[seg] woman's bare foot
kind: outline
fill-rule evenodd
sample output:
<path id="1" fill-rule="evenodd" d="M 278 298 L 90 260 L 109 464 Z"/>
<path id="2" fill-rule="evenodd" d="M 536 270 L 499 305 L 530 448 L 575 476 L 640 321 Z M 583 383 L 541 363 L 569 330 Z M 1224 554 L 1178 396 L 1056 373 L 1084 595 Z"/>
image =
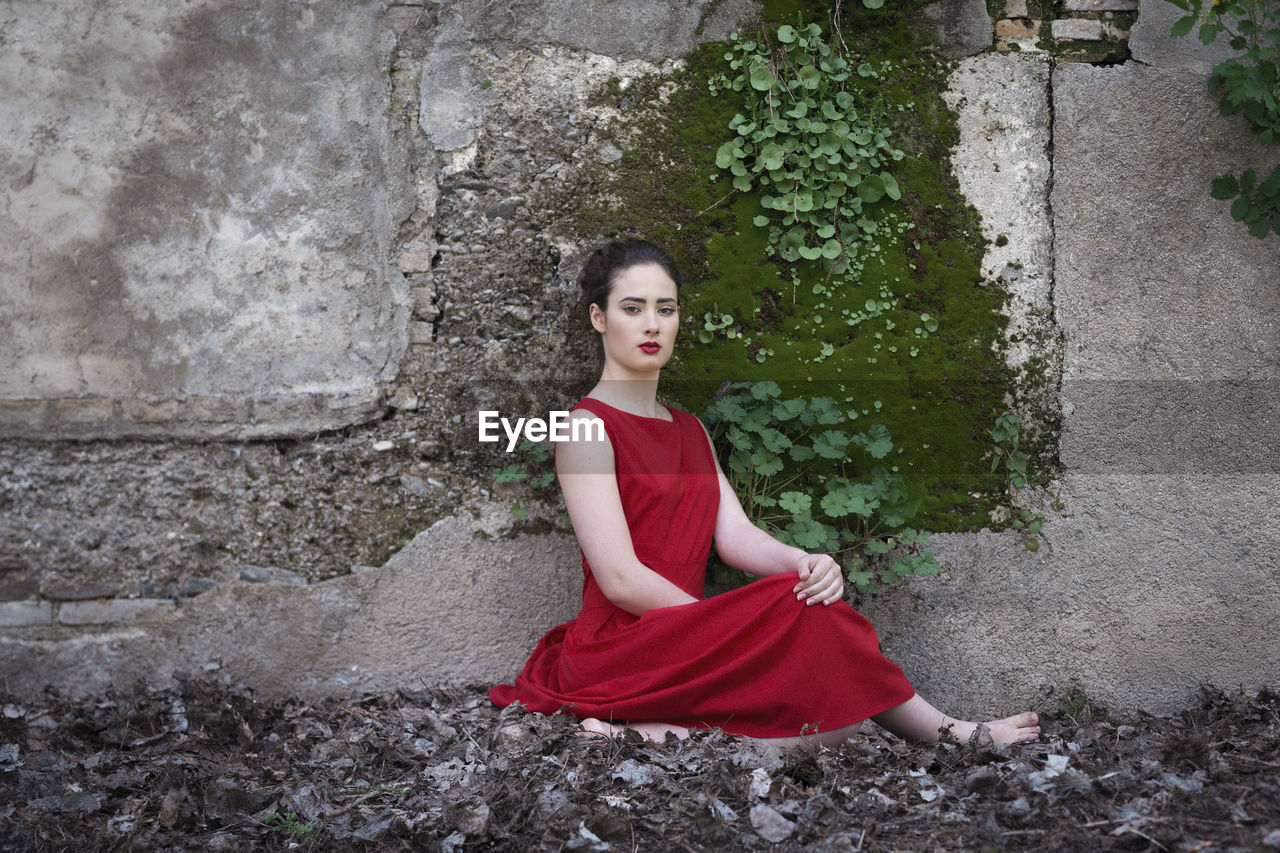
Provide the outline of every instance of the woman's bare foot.
<path id="1" fill-rule="evenodd" d="M 606 722 L 595 718 L 584 718 L 580 724 L 586 735 L 610 738 L 623 736 L 627 730 L 637 731 L 645 740 L 660 742 L 665 741 L 667 733 L 673 733 L 679 740 L 688 739 L 690 729 L 663 723 L 638 722 L 620 725 Z"/>
<path id="2" fill-rule="evenodd" d="M 1040 733 L 1040 729 L 1038 717 L 1034 712 L 1026 712 L 998 720 L 985 722 L 986 727 L 990 730 L 993 742 L 997 744 L 1036 741 Z"/>
<path id="3" fill-rule="evenodd" d="M 927 742 L 938 742 L 944 730 L 959 743 L 969 743 L 980 723 L 953 718 L 942 713 L 917 694 L 907 701 L 871 718 L 878 724 L 901 737 Z M 1034 741 L 1038 738 L 1040 731 L 1038 716 L 1032 711 L 981 724 L 989 731 L 993 742 L 997 744 Z"/>

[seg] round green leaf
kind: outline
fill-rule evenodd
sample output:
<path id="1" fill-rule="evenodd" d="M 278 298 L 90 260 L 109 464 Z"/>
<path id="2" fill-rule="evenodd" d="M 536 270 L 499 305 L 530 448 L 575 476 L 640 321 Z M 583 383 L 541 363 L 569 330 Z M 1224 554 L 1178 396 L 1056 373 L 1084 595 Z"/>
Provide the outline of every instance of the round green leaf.
<path id="1" fill-rule="evenodd" d="M 784 44 L 789 44 L 795 41 L 796 37 L 796 32 L 793 26 L 787 25 L 783 25 L 777 29 L 777 40 Z"/>
<path id="2" fill-rule="evenodd" d="M 737 140 L 730 140 L 719 147 L 716 154 L 715 161 L 718 168 L 725 169 L 729 168 L 736 158 L 738 144 Z"/>
<path id="3" fill-rule="evenodd" d="M 880 177 L 884 185 L 886 195 L 893 200 L 900 200 L 901 196 L 901 190 L 895 178 L 889 172 L 881 172 Z"/>
<path id="4" fill-rule="evenodd" d="M 881 177 L 877 175 L 870 175 L 858 185 L 858 193 L 860 198 L 867 203 L 873 203 L 880 200 L 885 194 L 885 185 Z"/>
<path id="5" fill-rule="evenodd" d="M 1212 183 L 1212 187 L 1211 194 L 1213 198 L 1222 200 L 1233 198 L 1238 195 L 1240 191 L 1238 183 L 1236 179 L 1233 175 L 1227 174 L 1216 178 Z"/>
<path id="6" fill-rule="evenodd" d="M 750 83 L 753 88 L 759 91 L 768 91 L 775 85 L 775 77 L 767 65 L 763 63 L 759 63 L 752 68 L 750 76 Z"/>

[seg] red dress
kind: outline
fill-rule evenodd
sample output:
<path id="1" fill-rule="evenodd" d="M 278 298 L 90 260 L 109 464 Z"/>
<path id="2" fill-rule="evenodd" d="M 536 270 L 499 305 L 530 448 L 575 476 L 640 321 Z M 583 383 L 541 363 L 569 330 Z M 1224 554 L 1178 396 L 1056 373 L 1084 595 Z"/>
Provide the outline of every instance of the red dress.
<path id="1" fill-rule="evenodd" d="M 740 588 L 704 599 L 704 578 L 719 501 L 718 478 L 709 443 L 695 416 L 672 409 L 673 421 L 634 415 L 587 397 L 578 406 L 602 418 L 613 449 L 620 496 L 637 559 L 701 601 L 649 610 L 638 617 L 613 605 L 600 590 L 583 556 L 584 582 L 581 611 L 573 621 L 554 628 L 540 640 L 514 684 L 493 686 L 489 697 L 500 708 L 518 700 L 532 711 L 551 714 L 561 709 L 579 718 L 594 717 L 609 721 L 658 721 L 686 727 L 719 727 L 729 733 L 758 737 L 784 737 L 848 726 L 907 701 L 915 693 L 900 669 L 881 655 L 873 625 L 844 602 L 806 607 L 791 591 L 798 579 L 793 571 L 765 577 Z"/>

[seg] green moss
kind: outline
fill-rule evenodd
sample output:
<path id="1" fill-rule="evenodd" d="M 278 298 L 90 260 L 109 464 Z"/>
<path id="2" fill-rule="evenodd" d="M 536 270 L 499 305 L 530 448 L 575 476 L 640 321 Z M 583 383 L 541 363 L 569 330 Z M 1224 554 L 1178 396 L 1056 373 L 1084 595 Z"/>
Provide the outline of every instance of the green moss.
<path id="1" fill-rule="evenodd" d="M 640 234 L 668 247 L 686 272 L 682 341 L 668 370 L 664 391 L 680 407 L 700 413 L 724 381 L 777 380 L 787 395 L 830 396 L 843 404 L 856 431 L 881 422 L 888 427 L 898 450 L 888 460 L 924 498 L 918 523 L 932 530 L 976 529 L 989 523 L 988 511 L 1004 500 L 1001 480 L 989 472 L 990 428 L 1014 380 L 1002 357 L 1005 294 L 981 281 L 982 242 L 979 216 L 959 191 L 950 169 L 949 152 L 959 137 L 954 117 L 941 98 L 948 68 L 922 49 L 908 22 L 915 2 L 871 12 L 857 4 L 844 7 L 844 37 L 853 51 L 876 63 L 888 59 L 894 66 L 880 84 L 894 130 L 892 139 L 908 156 L 891 167 L 904 193 L 900 203 L 885 199 L 869 208 L 886 232 L 862 253 L 865 264 L 859 287 L 827 289 L 816 265 L 777 265 L 765 256 L 765 232 L 750 222 L 759 209 L 756 197 L 733 192 L 714 165 L 714 151 L 729 137 L 728 122 L 742 107 L 732 92 L 711 96 L 706 81 L 726 71 L 723 45 L 706 45 L 690 56 L 670 100 L 643 119 L 611 185 L 581 213 L 584 233 Z M 828 27 L 827 5 L 799 0 L 770 0 L 764 4 L 764 20 L 793 22 L 799 13 Z M 699 344 L 696 333 L 707 311 L 733 314 L 743 337 Z M 654 97 L 660 81 L 647 81 L 603 96 L 642 104 Z M 924 312 L 939 320 L 938 331 L 925 337 L 916 332 Z M 859 322 L 869 300 L 898 304 Z M 757 353 L 774 352 L 759 364 Z"/>

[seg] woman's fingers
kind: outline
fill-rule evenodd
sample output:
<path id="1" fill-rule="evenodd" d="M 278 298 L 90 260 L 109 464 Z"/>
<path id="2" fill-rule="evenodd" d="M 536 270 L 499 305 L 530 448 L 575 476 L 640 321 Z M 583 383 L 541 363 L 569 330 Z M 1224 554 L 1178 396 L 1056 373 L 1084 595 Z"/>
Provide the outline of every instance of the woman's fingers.
<path id="1" fill-rule="evenodd" d="M 802 581 L 793 589 L 798 599 L 804 601 L 808 605 L 821 603 L 828 604 L 841 599 L 843 592 L 843 577 L 840 568 L 829 555 L 805 555 L 798 563 L 797 571 Z"/>

